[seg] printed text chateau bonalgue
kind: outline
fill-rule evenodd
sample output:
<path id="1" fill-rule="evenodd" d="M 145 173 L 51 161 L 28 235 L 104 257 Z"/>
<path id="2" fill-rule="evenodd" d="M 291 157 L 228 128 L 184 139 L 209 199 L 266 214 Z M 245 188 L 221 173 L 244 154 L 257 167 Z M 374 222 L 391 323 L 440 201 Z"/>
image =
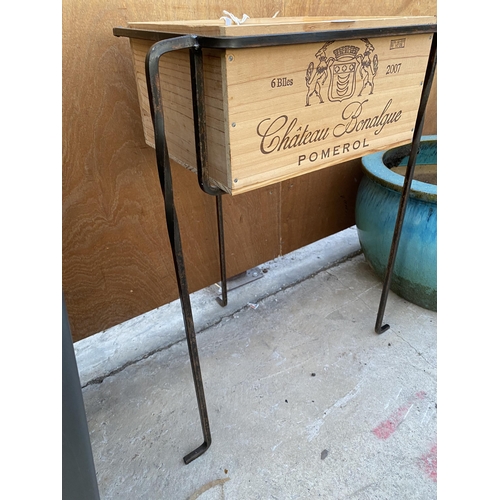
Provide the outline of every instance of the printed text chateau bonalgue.
<path id="1" fill-rule="evenodd" d="M 291 118 L 286 115 L 282 115 L 274 119 L 268 118 L 261 121 L 257 127 L 257 134 L 262 138 L 260 142 L 260 150 L 262 154 L 269 154 L 325 141 L 330 138 L 338 139 L 362 131 L 372 129 L 375 136 L 380 134 L 386 125 L 399 121 L 402 115 L 402 110 L 391 111 L 392 99 L 388 101 L 380 114 L 370 117 L 363 117 L 363 105 L 368 102 L 368 98 L 363 101 L 355 101 L 348 104 L 344 109 L 341 115 L 341 122 L 333 126 L 309 131 L 309 124 L 301 125 L 296 118 Z M 298 156 L 298 165 L 304 162 L 312 162 L 357 150 L 369 147 L 366 137 L 360 140 L 332 145 L 306 155 L 304 154 Z"/>

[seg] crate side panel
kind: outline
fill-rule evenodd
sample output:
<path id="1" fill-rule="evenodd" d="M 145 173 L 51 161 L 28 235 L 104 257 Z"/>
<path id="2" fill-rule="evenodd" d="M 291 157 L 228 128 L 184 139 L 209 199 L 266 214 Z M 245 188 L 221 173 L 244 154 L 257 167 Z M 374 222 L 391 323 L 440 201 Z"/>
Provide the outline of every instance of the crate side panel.
<path id="1" fill-rule="evenodd" d="M 430 49 L 431 36 L 426 34 L 401 37 L 390 37 L 277 47 L 228 51 L 227 73 L 228 91 L 228 120 L 236 125 L 230 129 L 231 159 L 233 177 L 232 194 L 260 187 L 353 159 L 377 151 L 411 141 Z"/>
<path id="2" fill-rule="evenodd" d="M 141 117 L 143 128 L 145 141 L 149 146 L 154 147 L 154 135 L 149 104 L 145 73 L 145 59 L 147 51 L 152 44 L 150 42 L 134 39 L 130 39 L 130 44 L 132 52 L 134 69 L 140 107 Z"/>
<path id="3" fill-rule="evenodd" d="M 189 53 L 186 49 L 165 54 L 160 61 L 160 77 L 168 151 L 171 158 L 186 168 L 196 172 L 196 154 L 193 117 Z M 221 67 L 220 54 L 207 50 L 204 60 L 205 104 L 208 147 L 208 160 L 210 176 L 216 184 L 227 183 L 227 143 L 225 136 L 224 106 L 222 100 Z M 145 61 L 147 53 L 152 44 L 150 41 L 131 39 L 132 46 L 145 140 L 149 146 L 154 147 L 154 131 L 151 117 L 145 72 Z"/>

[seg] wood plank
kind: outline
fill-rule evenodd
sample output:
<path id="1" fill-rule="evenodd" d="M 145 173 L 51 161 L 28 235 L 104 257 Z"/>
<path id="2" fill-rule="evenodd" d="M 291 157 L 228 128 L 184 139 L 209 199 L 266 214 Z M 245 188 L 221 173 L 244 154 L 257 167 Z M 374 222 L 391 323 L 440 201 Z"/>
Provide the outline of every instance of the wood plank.
<path id="1" fill-rule="evenodd" d="M 131 28 L 183 34 L 196 34 L 206 36 L 242 36 L 329 31 L 344 29 L 358 29 L 385 26 L 385 27 L 436 24 L 436 16 L 318 16 L 314 17 L 298 16 L 299 17 L 255 18 L 250 18 L 243 23 L 238 25 L 234 24 L 227 26 L 223 20 L 202 20 L 173 22 L 169 21 L 155 22 L 130 22 L 126 25 Z"/>

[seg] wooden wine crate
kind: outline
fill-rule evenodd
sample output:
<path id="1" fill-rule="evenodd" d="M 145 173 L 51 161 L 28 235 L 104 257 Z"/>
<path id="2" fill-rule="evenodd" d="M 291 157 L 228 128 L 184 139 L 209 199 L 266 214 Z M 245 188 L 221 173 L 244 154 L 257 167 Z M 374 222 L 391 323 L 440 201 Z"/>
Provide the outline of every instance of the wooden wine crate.
<path id="1" fill-rule="evenodd" d="M 387 148 L 411 142 L 433 35 L 426 33 L 400 36 L 389 36 L 330 41 L 266 47 L 230 49 L 203 49 L 203 55 L 209 175 L 212 183 L 233 195 L 262 187 Z M 393 26 L 436 25 L 436 17 L 332 18 L 309 18 L 250 19 L 240 25 L 225 26 L 223 21 L 149 22 L 130 22 L 128 28 L 219 37 L 326 31 Z M 165 54 L 160 61 L 161 84 L 165 115 L 169 155 L 173 160 L 194 171 L 196 165 L 189 57 L 188 49 Z M 146 143 L 154 148 L 154 137 L 145 74 L 145 57 L 153 41 L 130 37 Z"/>

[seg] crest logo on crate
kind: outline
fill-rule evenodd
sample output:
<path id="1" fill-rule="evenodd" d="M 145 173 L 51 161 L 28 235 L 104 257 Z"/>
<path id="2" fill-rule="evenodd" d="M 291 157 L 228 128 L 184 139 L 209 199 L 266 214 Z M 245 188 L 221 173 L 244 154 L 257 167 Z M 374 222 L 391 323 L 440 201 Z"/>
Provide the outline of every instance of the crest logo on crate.
<path id="1" fill-rule="evenodd" d="M 375 48 L 368 39 L 361 39 L 362 47 L 352 44 L 348 44 L 335 48 L 333 41 L 325 43 L 315 54 L 317 61 L 310 62 L 306 71 L 305 79 L 307 88 L 306 99 L 306 107 L 316 102 L 321 104 L 325 102 L 323 96 L 325 95 L 330 102 L 340 102 L 352 98 L 356 93 L 357 85 L 361 86 L 358 97 L 369 90 L 369 94 L 373 94 L 374 88 L 374 80 L 378 70 L 378 57 L 375 53 Z"/>

